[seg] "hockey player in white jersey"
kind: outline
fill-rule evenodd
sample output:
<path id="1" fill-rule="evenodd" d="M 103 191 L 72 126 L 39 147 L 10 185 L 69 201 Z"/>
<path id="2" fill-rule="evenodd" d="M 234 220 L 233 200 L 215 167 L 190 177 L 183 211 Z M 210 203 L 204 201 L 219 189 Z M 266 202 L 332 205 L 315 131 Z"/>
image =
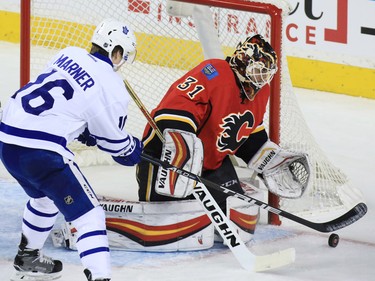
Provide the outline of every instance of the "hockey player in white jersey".
<path id="1" fill-rule="evenodd" d="M 139 162 L 143 146 L 140 140 L 133 136 L 124 129 L 130 99 L 120 75 L 116 72 L 124 62 L 132 63 L 136 54 L 136 41 L 134 33 L 126 24 L 108 18 L 98 25 L 92 38 L 92 48 L 89 54 L 84 48 L 68 47 L 59 52 L 50 62 L 47 67 L 38 77 L 17 91 L 9 100 L 4 109 L 0 130 L 0 158 L 9 172 L 19 183 L 30 198 L 24 209 L 21 241 L 14 262 L 16 273 L 12 280 L 52 280 L 61 276 L 62 265 L 60 261 L 43 255 L 41 250 L 53 226 L 58 213 L 61 212 L 67 221 L 72 222 L 79 235 L 77 248 L 88 281 L 107 281 L 111 279 L 110 257 L 104 212 L 94 192 L 74 161 L 74 156 L 67 145 L 76 138 L 90 145 L 96 144 L 98 148 L 110 154 L 115 161 L 123 165 L 132 166 Z"/>

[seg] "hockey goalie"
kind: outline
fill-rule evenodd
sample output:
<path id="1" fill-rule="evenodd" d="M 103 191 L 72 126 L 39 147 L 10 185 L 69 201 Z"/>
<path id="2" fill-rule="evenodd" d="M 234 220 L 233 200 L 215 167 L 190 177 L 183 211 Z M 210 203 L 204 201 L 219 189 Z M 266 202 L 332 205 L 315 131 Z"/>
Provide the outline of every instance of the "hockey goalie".
<path id="1" fill-rule="evenodd" d="M 163 134 L 163 141 L 159 139 L 153 127 L 147 124 L 143 134 L 144 153 L 167 162 L 241 194 L 247 194 L 263 201 L 264 190 L 251 187 L 241 182 L 231 159 L 232 155 L 242 159 L 248 166 L 248 178 L 255 174 L 265 188 L 278 196 L 286 198 L 301 198 L 309 183 L 310 169 L 307 154 L 285 150 L 269 139 L 263 120 L 270 93 L 269 85 L 277 69 L 278 56 L 270 45 L 259 33 L 246 38 L 238 44 L 232 55 L 225 58 L 218 49 L 211 45 L 215 38 L 200 38 L 207 58 L 173 83 L 159 104 L 150 114 Z M 139 202 L 131 202 L 102 197 L 101 202 L 107 217 L 107 228 L 112 248 L 132 250 L 163 251 L 184 251 L 205 249 L 211 247 L 216 239 L 212 225 L 201 207 L 191 194 L 196 182 L 186 177 L 143 160 L 137 165 L 137 179 L 139 186 Z M 247 243 L 252 239 L 259 217 L 259 207 L 228 196 L 222 192 L 210 190 L 215 200 L 234 225 L 242 240 Z M 194 20 L 202 34 L 215 34 L 215 32 L 204 30 L 213 26 L 207 19 L 207 7 L 195 6 L 192 10 Z M 67 225 L 60 238 L 54 238 L 74 249 L 74 230 Z M 175 12 L 188 10 L 179 8 L 178 4 L 170 9 Z"/>
<path id="2" fill-rule="evenodd" d="M 205 53 L 208 58 L 189 71 L 173 83 L 159 104 L 151 113 L 159 129 L 163 132 L 164 142 L 160 140 L 151 126 L 146 126 L 143 137 L 144 153 L 184 169 L 241 194 L 251 192 L 253 197 L 263 197 L 263 193 L 252 189 L 244 190 L 229 156 L 235 156 L 243 160 L 259 177 L 269 191 L 281 197 L 292 198 L 300 198 L 308 186 L 310 170 L 307 154 L 284 150 L 276 144 L 269 140 L 263 121 L 270 93 L 269 85 L 277 69 L 277 55 L 270 44 L 258 33 L 240 42 L 232 55 L 223 59 L 218 51 L 212 51 L 211 38 L 201 38 L 202 47 L 211 46 Z M 180 200 L 191 200 L 195 182 L 174 172 L 142 160 L 138 165 L 137 178 L 139 185 L 139 200 L 147 202 L 166 202 Z M 239 206 L 235 199 L 215 190 L 210 191 L 220 207 L 234 223 L 245 242 L 250 241 L 258 219 L 259 208 L 255 206 Z M 204 7 L 194 7 L 193 16 L 195 23 L 199 22 L 198 15 L 209 14 L 203 11 Z M 198 28 L 207 28 L 213 24 L 196 24 Z M 203 34 L 216 34 L 208 31 Z M 201 21 L 208 20 L 206 15 Z"/>

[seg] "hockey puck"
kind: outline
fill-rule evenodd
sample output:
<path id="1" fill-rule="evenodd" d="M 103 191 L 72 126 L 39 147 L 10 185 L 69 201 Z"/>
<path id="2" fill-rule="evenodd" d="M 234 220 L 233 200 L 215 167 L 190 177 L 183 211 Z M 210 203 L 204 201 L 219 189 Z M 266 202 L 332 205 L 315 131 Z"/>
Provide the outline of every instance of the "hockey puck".
<path id="1" fill-rule="evenodd" d="M 338 245 L 339 241 L 339 235 L 338 235 L 334 233 L 332 233 L 329 237 L 328 241 L 328 245 L 331 247 L 335 248 Z"/>

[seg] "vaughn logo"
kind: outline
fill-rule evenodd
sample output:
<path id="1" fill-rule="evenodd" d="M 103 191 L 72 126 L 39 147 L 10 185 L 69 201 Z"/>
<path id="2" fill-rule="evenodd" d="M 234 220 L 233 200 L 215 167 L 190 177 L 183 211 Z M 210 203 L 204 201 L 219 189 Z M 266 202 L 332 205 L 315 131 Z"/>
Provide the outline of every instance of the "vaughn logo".
<path id="1" fill-rule="evenodd" d="M 262 162 L 257 168 L 259 171 L 263 171 L 263 170 L 268 163 L 275 157 L 276 153 L 274 150 L 270 151 L 269 153 Z"/>
<path id="2" fill-rule="evenodd" d="M 194 189 L 194 193 L 198 196 L 196 196 L 198 200 L 200 200 L 204 208 L 207 210 L 211 220 L 216 226 L 216 228 L 220 233 L 222 237 L 226 240 L 228 244 L 233 248 L 240 245 L 240 241 L 237 234 L 233 232 L 231 227 L 228 225 L 229 221 L 228 219 L 219 208 L 217 204 L 214 200 L 212 196 L 202 188 L 200 183 L 198 183 Z"/>
<path id="3" fill-rule="evenodd" d="M 165 145 L 163 148 L 162 160 L 165 162 L 177 167 L 184 167 L 188 163 L 191 158 L 189 146 L 185 138 L 180 132 L 175 131 L 169 131 L 166 137 L 165 141 Z M 164 167 L 160 167 L 158 173 L 156 191 L 164 192 L 168 191 L 167 195 L 174 195 L 177 197 L 183 196 L 179 192 L 183 192 L 185 183 L 185 179 L 179 178 L 179 174 L 174 172 L 170 171 Z"/>
<path id="4" fill-rule="evenodd" d="M 133 206 L 131 205 L 116 204 L 102 203 L 101 206 L 102 206 L 104 211 L 110 212 L 123 213 L 129 213 L 133 212 Z"/>
<path id="5" fill-rule="evenodd" d="M 251 133 L 254 126 L 254 117 L 252 112 L 248 110 L 242 114 L 236 114 L 234 113 L 230 114 L 224 118 L 222 124 L 219 126 L 223 129 L 219 136 L 217 142 L 217 146 L 219 151 L 228 151 L 233 152 L 244 143 Z"/>
<path id="6" fill-rule="evenodd" d="M 168 174 L 168 170 L 162 167 L 160 167 L 160 173 L 158 181 L 158 188 L 165 188 L 167 177 L 169 173 Z M 172 153 L 170 150 L 166 150 L 165 153 L 163 160 L 164 161 L 168 163 L 170 163 L 172 158 Z"/>

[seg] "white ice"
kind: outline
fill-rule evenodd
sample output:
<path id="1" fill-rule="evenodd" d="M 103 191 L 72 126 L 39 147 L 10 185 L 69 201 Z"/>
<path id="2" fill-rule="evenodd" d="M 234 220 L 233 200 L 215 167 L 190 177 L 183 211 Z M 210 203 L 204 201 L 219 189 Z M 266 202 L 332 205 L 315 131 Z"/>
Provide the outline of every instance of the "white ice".
<path id="1" fill-rule="evenodd" d="M 113 251 L 113 281 L 128 280 L 180 281 L 191 280 L 220 281 L 224 280 L 247 281 L 251 280 L 272 281 L 370 281 L 375 279 L 375 144 L 375 100 L 300 89 L 295 89 L 299 102 L 309 126 L 319 144 L 331 161 L 345 172 L 355 186 L 363 192 L 369 210 L 366 216 L 352 225 L 336 232 L 341 237 L 339 245 L 335 248 L 329 247 L 327 243 L 329 234 L 321 234 L 292 222 L 279 226 L 259 225 L 255 245 L 250 249 L 259 255 L 292 247 L 296 249 L 296 262 L 289 266 L 261 273 L 254 273 L 243 270 L 228 249 L 218 246 L 208 251 L 188 253 L 133 253 L 122 251 Z M 8 174 L 0 163 L 0 264 L 1 280 L 8 280 L 13 271 L 12 262 L 19 240 L 23 206 L 27 199 L 22 190 Z M 136 191 L 133 170 L 125 167 L 112 166 L 106 167 L 83 168 L 83 170 L 93 186 L 99 193 L 105 192 L 111 195 L 135 199 Z M 19 44 L 0 42 L 0 99 L 3 104 L 19 88 Z M 45 253 L 63 261 L 64 267 L 62 281 L 86 281 L 76 252 L 53 248 L 50 241 L 46 245 Z M 261 216 L 266 217 L 266 213 L 262 211 Z"/>

